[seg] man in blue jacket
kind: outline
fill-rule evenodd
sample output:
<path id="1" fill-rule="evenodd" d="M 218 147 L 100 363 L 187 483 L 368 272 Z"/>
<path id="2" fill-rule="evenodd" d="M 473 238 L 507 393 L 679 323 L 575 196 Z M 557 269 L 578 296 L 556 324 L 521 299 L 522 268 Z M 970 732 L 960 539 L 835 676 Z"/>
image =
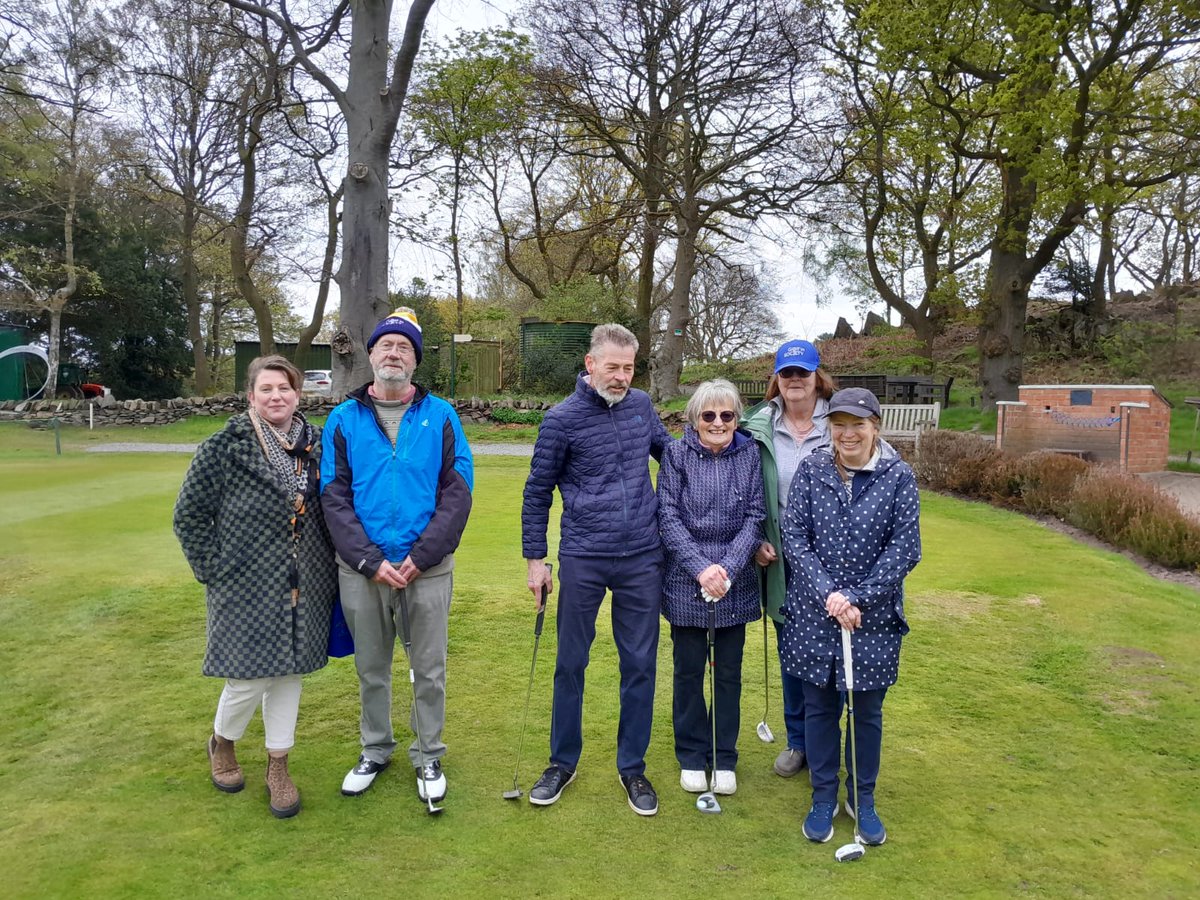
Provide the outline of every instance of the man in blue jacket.
<path id="1" fill-rule="evenodd" d="M 422 356 L 422 333 L 414 312 L 403 307 L 378 323 L 367 344 L 375 380 L 350 394 L 329 416 L 323 434 L 321 469 L 322 507 L 338 557 L 341 602 L 354 642 L 361 703 L 361 757 L 342 782 L 343 795 L 361 795 L 388 764 L 396 747 L 391 720 L 391 682 L 393 655 L 398 630 L 400 592 L 404 592 L 409 606 L 416 715 L 422 731 L 408 748 L 419 798 L 441 801 L 448 786 L 442 769 L 448 624 L 454 557 L 472 506 L 473 460 L 457 415 L 452 406 L 411 381 Z"/>
<path id="2" fill-rule="evenodd" d="M 582 707 L 584 679 L 599 609 L 607 589 L 612 591 L 612 626 L 620 662 L 620 719 L 617 740 L 617 767 L 630 807 L 641 816 L 657 813 L 657 795 L 645 775 L 644 758 L 651 732 L 661 600 L 662 556 L 657 520 L 657 501 L 649 475 L 648 457 L 658 458 L 671 440 L 646 393 L 631 388 L 638 341 L 630 331 L 615 323 L 595 327 L 585 362 L 587 374 L 578 376 L 575 392 L 548 412 L 537 437 L 522 508 L 523 556 L 528 560 L 528 586 L 540 603 L 542 587 L 553 588 L 545 562 L 547 525 L 555 487 L 563 502 L 559 556 L 560 599 L 556 618 L 558 645 L 552 709 L 550 765 L 528 794 L 532 805 L 552 805 L 575 776 L 582 749 Z"/>

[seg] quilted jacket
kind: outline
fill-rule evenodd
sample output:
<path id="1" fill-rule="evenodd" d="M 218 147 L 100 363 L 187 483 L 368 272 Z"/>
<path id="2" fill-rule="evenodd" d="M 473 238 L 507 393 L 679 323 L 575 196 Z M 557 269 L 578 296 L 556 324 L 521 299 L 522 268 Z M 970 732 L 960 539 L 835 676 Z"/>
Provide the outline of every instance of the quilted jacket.
<path id="1" fill-rule="evenodd" d="M 734 432 L 733 443 L 717 455 L 702 445 L 693 427 L 687 426 L 682 439 L 669 446 L 663 454 L 658 478 L 659 520 L 665 555 L 663 613 L 670 624 L 688 627 L 707 627 L 708 605 L 701 597 L 696 575 L 714 563 L 725 567 L 733 584 L 729 591 L 715 604 L 718 628 L 757 620 L 762 615 L 757 570 L 752 558 L 761 542 L 764 513 L 763 484 L 759 455 L 755 442 L 744 432 Z"/>
<path id="2" fill-rule="evenodd" d="M 567 556 L 630 556 L 660 547 L 657 517 L 657 500 L 649 474 L 648 457 L 660 458 L 665 447 L 672 441 L 646 393 L 632 388 L 624 399 L 611 408 L 580 374 L 577 379 L 575 392 L 548 411 L 539 429 L 522 505 L 522 548 L 525 559 L 543 559 L 547 554 L 547 527 L 555 486 L 563 501 L 559 554 Z"/>

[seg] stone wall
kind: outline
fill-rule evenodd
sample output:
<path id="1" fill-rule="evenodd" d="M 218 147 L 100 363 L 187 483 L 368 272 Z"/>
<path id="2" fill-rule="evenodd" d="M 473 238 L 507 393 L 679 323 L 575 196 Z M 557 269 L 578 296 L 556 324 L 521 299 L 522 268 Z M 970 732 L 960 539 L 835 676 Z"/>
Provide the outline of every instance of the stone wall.
<path id="1" fill-rule="evenodd" d="M 93 401 L 68 399 L 0 402 L 0 421 L 49 422 L 56 418 L 63 424 L 88 426 L 90 409 L 96 427 L 166 425 L 193 416 L 218 416 L 244 411 L 248 405 L 244 394 L 231 394 L 206 398 L 177 398 L 159 401 L 98 399 Z M 460 398 L 451 402 L 464 422 L 484 423 L 489 421 L 493 403 L 476 398 Z M 301 398 L 300 409 L 308 416 L 324 416 L 337 404 L 332 399 L 308 395 Z M 494 405 L 518 409 L 547 410 L 552 404 L 520 400 L 497 401 Z"/>

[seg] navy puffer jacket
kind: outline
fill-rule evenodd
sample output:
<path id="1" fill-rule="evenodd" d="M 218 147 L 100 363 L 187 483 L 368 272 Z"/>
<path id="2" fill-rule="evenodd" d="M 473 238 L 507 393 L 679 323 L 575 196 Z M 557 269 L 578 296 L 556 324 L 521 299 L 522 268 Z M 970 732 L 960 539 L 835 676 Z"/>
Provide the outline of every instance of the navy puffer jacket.
<path id="1" fill-rule="evenodd" d="M 547 554 L 547 527 L 555 486 L 563 501 L 559 554 L 567 556 L 628 556 L 659 548 L 657 501 L 650 478 L 648 462 L 650 455 L 657 459 L 672 441 L 646 393 L 635 389 L 612 408 L 581 375 L 577 377 L 575 392 L 548 411 L 539 429 L 524 494 L 522 510 L 522 547 L 525 559 L 543 559 Z"/>
<path id="2" fill-rule="evenodd" d="M 853 634 L 855 690 L 875 690 L 888 687 L 897 680 L 902 637 L 910 631 L 904 612 L 903 579 L 920 560 L 919 493 L 911 468 L 896 456 L 880 458 L 874 471 L 855 474 L 851 502 L 829 452 L 816 452 L 802 461 L 791 486 L 782 528 L 783 548 L 789 566 L 781 649 L 783 670 L 818 686 L 830 686 L 831 678 L 839 690 L 845 690 L 840 627 L 825 611 L 826 597 L 839 590 L 862 611 L 862 624 Z"/>
<path id="3" fill-rule="evenodd" d="M 735 431 L 732 444 L 717 455 L 701 444 L 695 430 L 689 425 L 681 440 L 668 447 L 662 458 L 658 479 L 659 521 L 665 552 L 663 614 L 670 624 L 688 627 L 707 627 L 708 604 L 701 598 L 697 575 L 714 563 L 725 567 L 733 586 L 716 604 L 717 628 L 755 621 L 762 614 L 757 569 L 750 561 L 762 540 L 764 497 L 760 457 L 754 440 L 744 431 Z"/>

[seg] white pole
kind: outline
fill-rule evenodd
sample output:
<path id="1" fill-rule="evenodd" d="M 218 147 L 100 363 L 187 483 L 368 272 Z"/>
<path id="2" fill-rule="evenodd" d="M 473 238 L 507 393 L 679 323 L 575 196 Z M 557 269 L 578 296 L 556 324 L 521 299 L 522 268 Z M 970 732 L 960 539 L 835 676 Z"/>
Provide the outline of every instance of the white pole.
<path id="1" fill-rule="evenodd" d="M 89 430 L 94 430 L 94 403 L 89 403 Z"/>

